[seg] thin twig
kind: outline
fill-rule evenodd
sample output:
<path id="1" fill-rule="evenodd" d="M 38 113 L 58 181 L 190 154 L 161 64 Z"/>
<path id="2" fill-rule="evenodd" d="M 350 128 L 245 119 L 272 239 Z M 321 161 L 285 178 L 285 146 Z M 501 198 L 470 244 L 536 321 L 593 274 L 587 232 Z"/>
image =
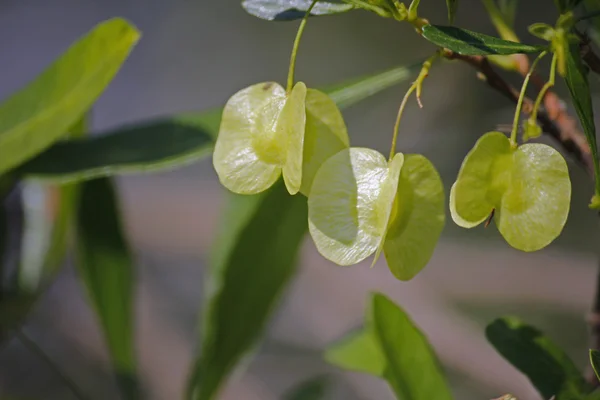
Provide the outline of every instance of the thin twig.
<path id="1" fill-rule="evenodd" d="M 62 371 L 46 353 L 30 338 L 20 329 L 15 331 L 15 336 L 20 340 L 23 345 L 43 361 L 63 382 L 70 390 L 77 399 L 82 400 L 86 400 L 86 397 L 76 383 Z"/>

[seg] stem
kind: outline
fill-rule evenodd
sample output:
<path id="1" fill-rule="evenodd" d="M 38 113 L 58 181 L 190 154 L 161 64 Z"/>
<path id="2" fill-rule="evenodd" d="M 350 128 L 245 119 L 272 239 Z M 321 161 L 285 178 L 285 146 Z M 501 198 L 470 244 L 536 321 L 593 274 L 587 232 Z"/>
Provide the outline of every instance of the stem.
<path id="1" fill-rule="evenodd" d="M 544 51 L 538 55 L 538 56 L 533 62 L 529 71 L 525 77 L 518 100 L 514 118 L 513 122 L 513 126 L 510 139 L 511 147 L 516 149 L 517 145 L 517 136 L 519 121 L 522 109 L 523 100 L 524 100 L 528 83 L 532 74 L 536 67 L 538 62 L 547 54 L 547 51 Z"/>
<path id="2" fill-rule="evenodd" d="M 294 82 L 296 59 L 300 41 L 302 36 L 309 16 L 311 12 L 315 5 L 319 0 L 313 0 L 301 22 L 293 45 L 287 82 L 287 93 L 290 93 L 293 87 Z"/>
<path id="3" fill-rule="evenodd" d="M 74 381 L 64 374 L 47 354 L 31 339 L 20 329 L 16 331 L 16 336 L 24 346 L 46 363 L 71 391 L 76 398 L 81 400 L 85 400 L 86 396 L 83 395 L 81 390 Z"/>
<path id="4" fill-rule="evenodd" d="M 403 99 L 399 108 L 394 128 L 392 142 L 389 159 L 392 160 L 393 156 L 394 157 L 400 123 L 403 112 L 406 105 L 411 94 L 416 90 L 417 86 L 413 83 L 409 89 L 406 93 Z"/>
<path id="5" fill-rule="evenodd" d="M 544 98 L 546 93 L 550 88 L 554 86 L 555 83 L 556 69 L 558 58 L 555 53 L 552 59 L 549 80 L 541 89 L 535 101 L 533 109 L 529 119 L 534 122 L 538 121 L 537 120 L 537 116 L 539 108 Z"/>

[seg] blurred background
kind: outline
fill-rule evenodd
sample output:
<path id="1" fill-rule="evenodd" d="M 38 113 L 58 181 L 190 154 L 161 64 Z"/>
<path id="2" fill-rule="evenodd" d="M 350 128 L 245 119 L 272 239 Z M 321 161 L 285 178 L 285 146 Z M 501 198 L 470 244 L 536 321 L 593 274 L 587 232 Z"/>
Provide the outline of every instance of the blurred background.
<path id="1" fill-rule="evenodd" d="M 569 161 L 574 193 L 569 220 L 562 236 L 545 250 L 530 255 L 509 248 L 494 227 L 460 230 L 450 219 L 432 261 L 418 277 L 405 284 L 394 279 L 382 260 L 371 270 L 368 261 L 353 267 L 338 267 L 319 256 L 309 239 L 303 247 L 300 272 L 283 297 L 262 343 L 245 371 L 232 379 L 221 397 L 226 400 L 277 400 L 285 390 L 308 377 L 323 373 L 333 374 L 330 399 L 393 399 L 385 383 L 369 376 L 335 371 L 322 360 L 322 348 L 361 324 L 367 293 L 381 290 L 400 303 L 427 334 L 436 349 L 449 376 L 457 399 L 490 399 L 511 392 L 521 400 L 539 398 L 525 379 L 488 346 L 482 329 L 495 317 L 514 314 L 537 326 L 566 349 L 580 367 L 586 366 L 588 338 L 585 320 L 593 295 L 600 238 L 597 218 L 586 206 L 592 192 L 591 181 L 574 162 Z M 297 23 L 269 23 L 245 14 L 238 0 L 0 0 L 0 99 L 4 99 L 34 77 L 78 37 L 100 21 L 113 16 L 125 16 L 140 28 L 144 36 L 125 65 L 93 110 L 93 131 L 99 134 L 128 123 L 184 111 L 199 111 L 221 105 L 238 89 L 263 80 L 284 81 Z M 139 284 L 137 300 L 137 343 L 140 371 L 148 400 L 179 399 L 196 346 L 197 324 L 208 252 L 218 225 L 224 190 L 218 183 L 209 158 L 182 170 L 154 175 L 121 178 L 118 182 L 125 222 L 137 257 Z M 433 160 L 449 189 L 463 158 L 480 135 L 512 120 L 514 106 L 480 82 L 469 67 L 459 63 L 441 62 L 434 66 L 424 88 L 423 109 L 411 102 L 401 124 L 399 151 L 422 154 Z M 434 50 L 407 26 L 363 11 L 311 20 L 300 48 L 297 77 L 316 87 L 422 60 Z M 118 399 L 98 325 L 69 266 L 47 292 L 24 328 L 93 399 Z M 50 369 L 16 341 L 0 351 L 0 396 L 21 396 L 34 399 L 70 399 L 72 395 Z M 373 147 L 388 152 L 396 110 L 409 82 L 354 106 L 345 114 L 353 145 Z M 554 23 L 556 12 L 551 0 L 520 1 L 517 18 L 518 34 L 530 43 L 536 41 L 526 33 L 526 26 L 534 22 Z M 461 0 L 457 20 L 459 26 L 495 35 L 479 0 Z M 444 0 L 422 0 L 419 13 L 438 23 L 447 22 Z"/>

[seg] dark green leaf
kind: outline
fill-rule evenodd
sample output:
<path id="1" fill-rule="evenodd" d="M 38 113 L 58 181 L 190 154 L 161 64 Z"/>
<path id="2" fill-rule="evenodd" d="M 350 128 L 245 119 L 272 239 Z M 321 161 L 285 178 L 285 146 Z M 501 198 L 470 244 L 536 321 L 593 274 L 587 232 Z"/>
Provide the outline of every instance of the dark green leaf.
<path id="1" fill-rule="evenodd" d="M 262 194 L 254 196 L 231 195 L 230 212 L 225 211 L 224 232 L 219 236 L 223 242 L 217 242 L 212 264 L 210 288 L 210 299 L 204 324 L 201 350 L 190 381 L 189 392 L 191 398 L 199 400 L 214 399 L 226 376 L 230 374 L 238 361 L 254 347 L 282 290 L 296 270 L 296 257 L 307 228 L 307 210 L 306 199 L 301 196 L 289 196 L 280 180 L 276 185 Z"/>
<path id="2" fill-rule="evenodd" d="M 19 168 L 18 172 L 27 178 L 36 179 L 56 183 L 65 183 L 124 173 L 152 172 L 166 168 L 175 168 L 180 165 L 193 162 L 209 154 L 218 133 L 222 109 L 200 114 L 182 114 L 169 118 L 144 123 L 143 125 L 123 128 L 108 134 L 60 142 Z M 333 86 L 327 92 L 341 109 L 351 106 L 369 97 L 406 80 L 420 69 L 420 64 L 407 67 L 398 67 Z"/>
<path id="3" fill-rule="evenodd" d="M 596 196 L 600 195 L 600 168 L 596 137 L 596 132 L 592 102 L 587 73 L 587 68 L 582 62 L 578 45 L 574 44 L 569 47 L 569 50 L 566 55 L 566 74 L 565 79 L 575 108 L 583 129 L 588 144 L 591 150 L 594 166 L 594 170 L 596 189 Z"/>
<path id="4" fill-rule="evenodd" d="M 446 0 L 447 9 L 448 13 L 448 19 L 451 24 L 455 21 L 454 20 L 457 10 L 458 4 L 458 0 Z"/>
<path id="5" fill-rule="evenodd" d="M 592 366 L 597 378 L 600 380 L 600 351 L 591 349 L 589 352 L 590 360 Z"/>
<path id="6" fill-rule="evenodd" d="M 373 329 L 375 335 L 386 358 L 387 366 L 385 377 L 398 398 L 405 400 L 451 400 L 452 396 L 437 359 L 425 336 L 414 324 L 405 312 L 384 295 L 377 293 L 372 296 L 371 308 Z"/>
<path id="7" fill-rule="evenodd" d="M 272 21 L 289 21 L 303 18 L 312 2 L 312 0 L 246 0 L 242 2 L 242 7 L 250 14 L 259 18 Z M 319 1 L 313 8 L 311 12 L 311 16 L 315 16 L 335 14 L 346 12 L 351 10 L 355 7 L 350 4 L 328 2 L 326 1 Z"/>
<path id="8" fill-rule="evenodd" d="M 548 399 L 556 395 L 558 399 L 568 399 L 579 398 L 579 394 L 586 392 L 589 388 L 583 376 L 566 354 L 554 343 L 535 328 L 527 325 L 515 318 L 508 317 L 496 320 L 486 327 L 486 337 L 500 354 L 514 366 L 527 376 L 540 393 L 544 399 Z"/>
<path id="9" fill-rule="evenodd" d="M 117 378 L 126 399 L 134 399 L 139 397 L 136 375 L 135 358 L 133 342 L 134 338 L 134 324 L 133 301 L 135 276 L 134 276 L 133 263 L 120 220 L 120 212 L 112 183 L 107 177 L 85 182 L 81 186 L 81 195 L 76 224 L 77 230 L 76 263 L 80 277 L 86 288 L 92 304 L 99 318 L 113 362 Z"/>
<path id="10" fill-rule="evenodd" d="M 301 383 L 297 386 L 292 388 L 289 392 L 284 395 L 283 400 L 324 400 L 326 397 L 327 388 L 329 383 L 327 377 L 317 377 Z"/>
<path id="11" fill-rule="evenodd" d="M 100 24 L 70 47 L 60 58 L 26 87 L 13 95 L 0 106 L 0 174 L 15 167 L 43 150 L 67 134 L 67 129 L 75 123 L 92 104 L 113 78 L 139 38 L 139 32 L 131 25 L 123 19 L 115 18 Z"/>
<path id="12" fill-rule="evenodd" d="M 582 0 L 555 0 L 555 4 L 558 9 L 560 13 L 564 13 L 568 11 L 572 10 L 580 4 Z"/>
<path id="13" fill-rule="evenodd" d="M 189 118 L 175 117 L 132 127 L 126 127 L 105 135 L 60 142 L 16 170 L 21 174 L 33 179 L 39 179 L 55 183 L 62 183 L 85 180 L 93 178 L 118 174 L 149 172 L 178 167 L 198 160 L 209 154 L 213 148 L 214 136 L 204 128 L 204 121 L 200 118 Z"/>
<path id="14" fill-rule="evenodd" d="M 543 51 L 545 48 L 538 46 L 533 46 L 505 40 L 475 32 L 450 26 L 427 25 L 423 27 L 423 36 L 428 40 L 436 45 L 453 51 L 459 54 L 466 55 L 506 55 L 518 53 L 534 53 Z"/>

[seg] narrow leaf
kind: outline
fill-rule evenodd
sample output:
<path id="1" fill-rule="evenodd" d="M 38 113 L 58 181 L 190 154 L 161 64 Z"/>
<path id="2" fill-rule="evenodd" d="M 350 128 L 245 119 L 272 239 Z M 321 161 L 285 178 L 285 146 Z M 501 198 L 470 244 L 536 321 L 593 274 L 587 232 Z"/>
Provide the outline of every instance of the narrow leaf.
<path id="1" fill-rule="evenodd" d="M 600 380 L 600 351 L 590 349 L 589 354 L 592 367 L 595 373 L 597 378 Z"/>
<path id="2" fill-rule="evenodd" d="M 59 139 L 67 134 L 67 129 L 74 124 L 99 96 L 115 75 L 140 36 L 137 30 L 123 19 L 115 18 L 100 24 L 70 47 L 62 56 L 25 88 L 13 95 L 0 106 L 0 174 L 15 167 L 43 150 Z"/>
<path id="3" fill-rule="evenodd" d="M 268 191 L 255 196 L 231 195 L 233 213 L 239 208 L 249 212 L 245 217 L 239 218 L 243 224 L 226 217 L 226 221 L 234 221 L 232 228 L 226 227 L 225 244 L 216 244 L 218 251 L 214 257 L 210 291 L 211 296 L 204 324 L 201 350 L 190 381 L 189 392 L 191 398 L 199 400 L 213 399 L 225 379 L 232 371 L 237 362 L 254 347 L 282 290 L 296 270 L 296 257 L 307 228 L 307 216 L 306 199 L 301 196 L 290 197 L 280 180 Z M 235 243 L 229 239 L 236 237 Z"/>
<path id="4" fill-rule="evenodd" d="M 582 61 L 577 43 L 570 46 L 566 56 L 566 74 L 565 79 L 575 108 L 580 121 L 592 155 L 594 167 L 595 183 L 596 190 L 595 191 L 596 196 L 600 196 L 600 168 L 596 136 L 596 131 L 592 101 L 586 68 Z"/>
<path id="5" fill-rule="evenodd" d="M 448 13 L 448 19 L 451 24 L 454 22 L 455 17 L 457 10 L 458 4 L 458 0 L 446 0 L 447 9 Z"/>
<path id="6" fill-rule="evenodd" d="M 246 0 L 242 2 L 242 7 L 250 14 L 259 18 L 271 21 L 291 21 L 303 18 L 311 4 L 313 0 Z M 350 4 L 328 2 L 326 1 L 319 1 L 313 8 L 311 12 L 311 16 L 328 15 L 342 13 L 352 10 L 354 6 Z"/>
<path id="7" fill-rule="evenodd" d="M 283 400 L 325 400 L 328 386 L 328 379 L 325 377 L 317 377 L 301 383 L 295 387 L 294 387 L 287 393 L 283 395 Z"/>
<path id="8" fill-rule="evenodd" d="M 437 359 L 425 336 L 413 323 L 405 312 L 384 295 L 377 293 L 372 296 L 371 308 L 373 329 L 375 335 L 386 358 L 387 368 L 384 376 L 398 398 L 405 400 L 451 400 L 452 396 Z"/>
<path id="9" fill-rule="evenodd" d="M 203 126 L 203 121 L 177 117 L 155 121 L 133 127 L 126 127 L 108 134 L 73 140 L 58 143 L 37 157 L 24 164 L 17 172 L 30 178 L 56 183 L 66 183 L 119 174 L 150 172 L 179 167 L 194 162 L 210 153 L 213 145 L 213 137 Z"/>
<path id="10" fill-rule="evenodd" d="M 423 27 L 423 37 L 436 45 L 450 50 L 463 55 L 506 55 L 518 53 L 534 53 L 543 51 L 544 47 L 527 45 L 498 38 L 471 31 L 450 26 L 428 25 Z"/>
<path id="11" fill-rule="evenodd" d="M 103 135 L 99 135 L 61 142 L 56 144 L 18 169 L 19 174 L 29 179 L 41 180 L 53 183 L 66 183 L 119 174 L 150 172 L 174 168 L 197 161 L 209 154 L 212 149 L 218 132 L 222 110 L 218 109 L 203 113 L 187 113 L 116 130 Z M 398 67 L 333 86 L 326 91 L 341 109 L 349 107 L 369 97 L 406 80 L 417 72 L 422 67 L 420 63 L 405 67 Z"/>
<path id="12" fill-rule="evenodd" d="M 574 398 L 579 394 L 586 392 L 589 388 L 580 372 L 564 351 L 537 329 L 527 325 L 515 318 L 508 317 L 495 320 L 486 328 L 486 336 L 488 340 L 505 359 L 526 375 L 544 398 L 548 399 L 555 395 L 557 399 L 563 398 L 567 399 Z"/>
<path id="13" fill-rule="evenodd" d="M 331 364 L 343 369 L 352 371 L 361 372 L 382 378 L 386 369 L 386 361 L 385 356 L 381 350 L 375 337 L 371 331 L 367 330 L 362 330 L 351 334 L 330 346 L 325 353 L 325 360 Z"/>
<path id="14" fill-rule="evenodd" d="M 135 359 L 133 343 L 134 327 L 133 301 L 134 295 L 134 278 L 133 263 L 120 220 L 116 196 L 111 181 L 106 177 L 86 182 L 81 185 L 81 196 L 77 219 L 77 239 L 76 258 L 79 274 L 100 321 L 112 359 L 117 379 L 126 398 L 131 399 L 138 398 L 138 388 L 135 373 Z"/>

